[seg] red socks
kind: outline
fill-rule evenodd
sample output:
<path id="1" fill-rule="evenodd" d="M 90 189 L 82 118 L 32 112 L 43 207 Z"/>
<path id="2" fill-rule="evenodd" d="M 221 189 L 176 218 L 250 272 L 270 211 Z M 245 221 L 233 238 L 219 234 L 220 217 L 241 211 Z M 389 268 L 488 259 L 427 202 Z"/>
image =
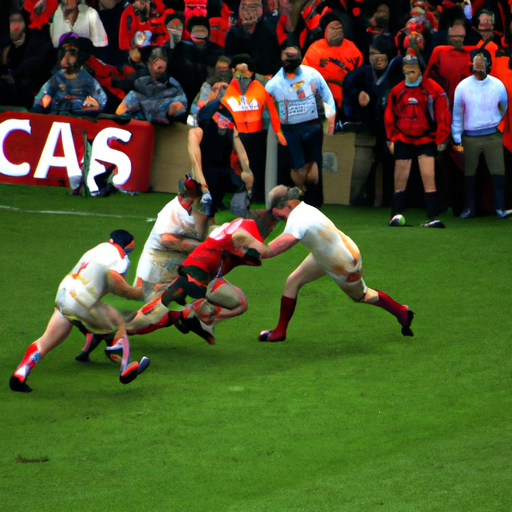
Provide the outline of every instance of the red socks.
<path id="1" fill-rule="evenodd" d="M 297 300 L 283 295 L 281 298 L 281 303 L 279 320 L 278 324 L 275 329 L 269 332 L 265 340 L 266 341 L 281 341 L 285 340 L 287 328 L 290 321 L 293 315 L 296 306 Z"/>
<path id="2" fill-rule="evenodd" d="M 376 306 L 380 307 L 384 309 L 396 317 L 400 324 L 403 325 L 407 322 L 408 316 L 407 312 L 408 310 L 407 306 L 402 305 L 398 303 L 386 294 L 378 290 L 376 290 L 378 294 L 379 298 L 377 302 L 370 303 Z"/>
<path id="3" fill-rule="evenodd" d="M 14 374 L 20 381 L 20 382 L 24 382 L 32 369 L 37 363 L 40 359 L 40 355 L 35 341 L 27 349 L 23 358 L 19 365 Z"/>

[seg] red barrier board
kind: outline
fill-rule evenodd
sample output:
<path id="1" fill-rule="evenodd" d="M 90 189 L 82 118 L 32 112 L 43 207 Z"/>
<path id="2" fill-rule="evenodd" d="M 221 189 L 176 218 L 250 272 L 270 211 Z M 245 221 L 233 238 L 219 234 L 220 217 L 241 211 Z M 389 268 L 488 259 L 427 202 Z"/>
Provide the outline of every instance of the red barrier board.
<path id="1" fill-rule="evenodd" d="M 113 184 L 118 188 L 131 192 L 146 192 L 149 188 L 155 129 L 152 124 L 144 121 L 132 120 L 121 122 L 109 119 L 82 118 L 39 114 L 23 112 L 5 112 L 0 114 L 0 183 L 53 186 L 69 186 L 70 178 L 75 184 L 82 176 L 85 143 L 86 139 L 91 145 L 90 163 L 87 173 L 87 186 L 92 193 L 97 188 L 94 177 L 114 168 Z"/>

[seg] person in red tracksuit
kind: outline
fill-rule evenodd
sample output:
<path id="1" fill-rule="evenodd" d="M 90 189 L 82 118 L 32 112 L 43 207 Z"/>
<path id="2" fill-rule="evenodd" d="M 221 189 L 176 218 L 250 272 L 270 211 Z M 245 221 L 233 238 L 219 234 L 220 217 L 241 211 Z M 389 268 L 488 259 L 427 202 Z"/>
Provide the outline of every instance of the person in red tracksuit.
<path id="1" fill-rule="evenodd" d="M 424 227 L 444 227 L 443 223 L 435 217 L 440 215 L 435 180 L 435 156 L 438 146 L 444 144 L 450 136 L 451 115 L 446 94 L 440 85 L 428 78 L 422 76 L 418 60 L 414 55 L 409 54 L 404 57 L 402 67 L 406 79 L 396 85 L 389 94 L 384 115 L 386 131 L 391 151 L 395 158 L 394 183 L 394 203 L 391 217 L 403 213 L 406 207 L 406 189 L 413 158 L 417 158 L 424 190 L 424 194 L 429 221 L 423 224 Z M 389 225 L 395 225 L 393 218 Z"/>

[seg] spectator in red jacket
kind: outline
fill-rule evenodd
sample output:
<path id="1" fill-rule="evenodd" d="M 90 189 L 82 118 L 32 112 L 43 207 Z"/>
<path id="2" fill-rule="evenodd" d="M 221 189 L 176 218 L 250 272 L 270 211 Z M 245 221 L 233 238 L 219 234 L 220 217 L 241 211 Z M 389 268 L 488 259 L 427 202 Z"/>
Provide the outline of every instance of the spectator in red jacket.
<path id="1" fill-rule="evenodd" d="M 403 71 L 406 78 L 391 90 L 385 110 L 385 122 L 387 137 L 390 142 L 390 149 L 395 157 L 394 186 L 395 184 L 394 202 L 392 215 L 402 214 L 406 207 L 406 189 L 413 158 L 417 158 L 424 190 L 427 213 L 429 221 L 422 225 L 426 227 L 445 227 L 436 217 L 440 214 L 435 179 L 435 162 L 436 146 L 444 144 L 450 135 L 450 127 L 451 117 L 446 94 L 439 84 L 428 78 L 423 78 L 418 60 L 414 55 L 408 54 L 403 58 Z"/>

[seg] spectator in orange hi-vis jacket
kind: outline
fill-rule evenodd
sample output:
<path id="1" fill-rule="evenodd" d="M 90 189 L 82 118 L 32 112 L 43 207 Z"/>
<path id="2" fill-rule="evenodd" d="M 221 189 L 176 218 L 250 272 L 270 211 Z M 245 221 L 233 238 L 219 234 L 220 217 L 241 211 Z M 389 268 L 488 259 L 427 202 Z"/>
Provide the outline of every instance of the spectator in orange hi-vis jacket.
<path id="1" fill-rule="evenodd" d="M 355 44 L 344 37 L 344 30 L 342 21 L 338 14 L 333 11 L 323 15 L 320 20 L 320 25 L 324 32 L 324 38 L 314 42 L 308 49 L 303 60 L 303 64 L 313 67 L 324 77 L 333 95 L 338 110 L 342 107 L 343 85 L 344 79 L 347 73 L 362 65 L 363 61 L 363 56 Z"/>
<path id="2" fill-rule="evenodd" d="M 286 145 L 286 140 L 282 133 L 279 115 L 272 99 L 262 83 L 255 78 L 253 59 L 247 54 L 234 55 L 231 61 L 231 69 L 234 75 L 222 99 L 222 105 L 226 108 L 219 110 L 222 114 L 233 119 L 242 143 L 246 150 L 249 161 L 249 165 L 254 175 L 254 182 L 252 190 L 252 201 L 265 202 L 265 188 L 264 183 L 266 159 L 266 144 L 267 134 L 264 124 L 264 110 L 268 110 L 272 127 L 282 145 Z"/>

